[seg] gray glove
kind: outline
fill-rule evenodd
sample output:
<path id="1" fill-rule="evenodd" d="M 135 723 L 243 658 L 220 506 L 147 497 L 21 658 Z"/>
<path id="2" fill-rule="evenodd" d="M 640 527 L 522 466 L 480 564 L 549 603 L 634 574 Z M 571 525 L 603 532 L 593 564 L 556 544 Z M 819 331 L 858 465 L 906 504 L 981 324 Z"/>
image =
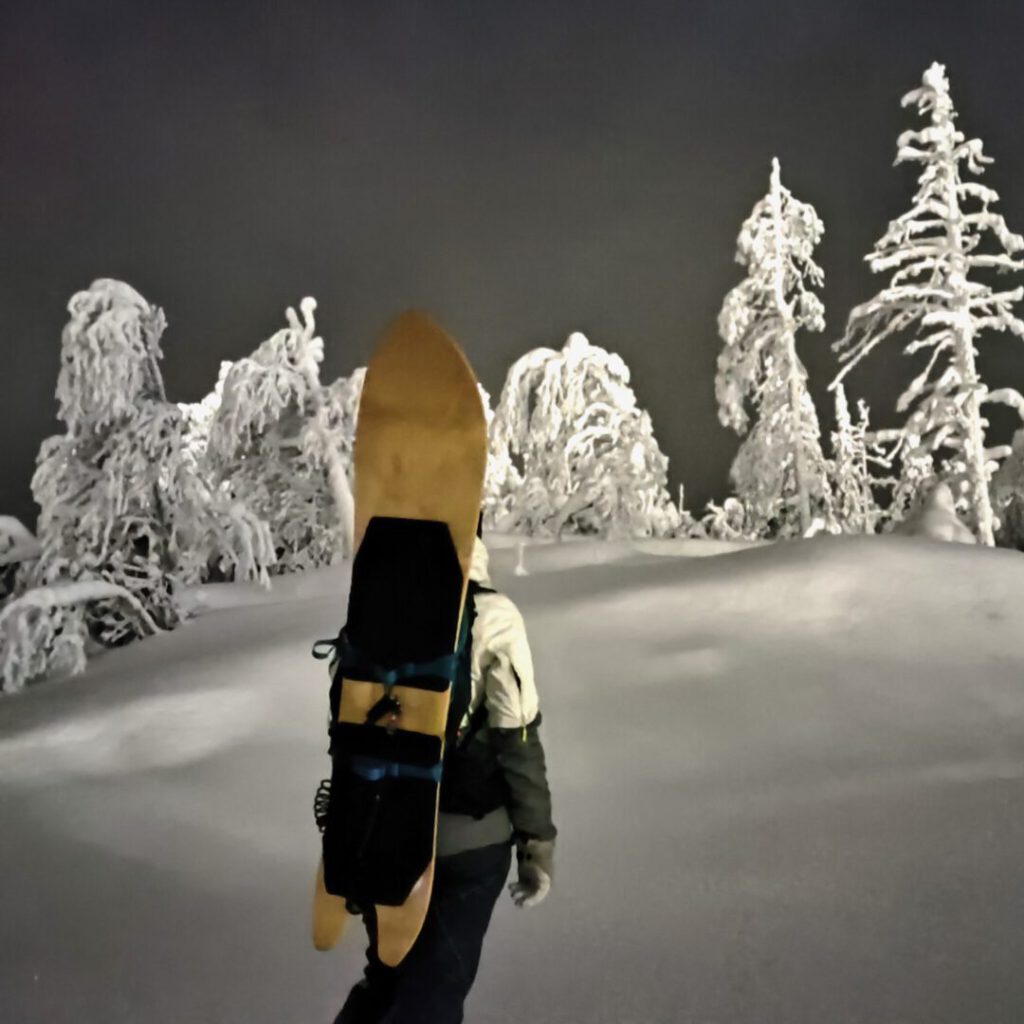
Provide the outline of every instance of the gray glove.
<path id="1" fill-rule="evenodd" d="M 550 889 L 553 877 L 554 840 L 527 839 L 518 841 L 517 846 L 518 881 L 510 884 L 509 889 L 513 900 L 519 907 L 532 907 L 540 903 L 547 895 Z"/>

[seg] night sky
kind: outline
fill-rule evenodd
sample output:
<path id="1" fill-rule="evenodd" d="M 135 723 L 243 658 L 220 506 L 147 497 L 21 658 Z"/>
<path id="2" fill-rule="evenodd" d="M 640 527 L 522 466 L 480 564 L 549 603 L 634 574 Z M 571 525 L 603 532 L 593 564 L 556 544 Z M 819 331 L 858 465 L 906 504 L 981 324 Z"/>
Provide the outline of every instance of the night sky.
<path id="1" fill-rule="evenodd" d="M 365 362 L 380 329 L 405 307 L 425 307 L 461 343 L 495 401 L 510 362 L 538 344 L 560 347 L 573 329 L 624 357 L 670 464 L 671 489 L 685 482 L 690 508 L 727 496 L 727 470 L 739 440 L 717 422 L 713 385 L 719 306 L 742 272 L 733 257 L 739 225 L 767 187 L 771 157 L 779 156 L 784 183 L 822 215 L 827 235 L 816 256 L 825 269 L 827 333 L 799 339 L 824 427 L 833 421 L 826 387 L 837 365 L 831 349 L 851 306 L 879 288 L 862 257 L 913 195 L 914 168 L 892 168 L 897 134 L 917 121 L 898 104 L 933 59 L 946 63 L 963 130 L 981 137 L 995 162 L 985 175 L 1012 230 L 1024 232 L 1023 3 L 774 1 L 770 3 L 384 0 L 313 3 L 5 1 L 0 9 L 0 397 L 0 511 L 35 520 L 28 486 L 39 441 L 58 430 L 54 392 L 67 299 L 98 276 L 123 278 L 168 314 L 162 369 L 170 398 L 195 401 L 212 388 L 220 360 L 244 356 L 285 323 L 284 309 L 313 294 L 327 354 L 321 377 L 327 382 Z M 909 374 L 894 346 L 852 376 L 850 391 L 868 398 L 881 425 Z M 1024 343 L 997 335 L 983 348 L 982 369 L 993 386 L 1024 385 Z"/>

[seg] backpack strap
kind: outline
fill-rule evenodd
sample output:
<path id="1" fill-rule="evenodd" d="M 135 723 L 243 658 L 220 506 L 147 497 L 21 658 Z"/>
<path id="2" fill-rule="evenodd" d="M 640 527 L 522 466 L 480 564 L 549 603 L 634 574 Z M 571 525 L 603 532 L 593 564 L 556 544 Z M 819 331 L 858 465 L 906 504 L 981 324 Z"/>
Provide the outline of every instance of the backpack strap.
<path id="1" fill-rule="evenodd" d="M 361 680 L 377 682 L 385 686 L 385 694 L 367 713 L 366 724 L 373 724 L 385 715 L 400 710 L 400 704 L 391 691 L 394 686 L 408 679 L 426 676 L 444 679 L 454 685 L 457 681 L 460 667 L 471 643 L 471 627 L 476 605 L 471 602 L 477 592 L 495 592 L 470 580 L 468 586 L 456 650 L 425 662 L 408 662 L 389 668 L 373 663 L 367 655 L 349 640 L 344 626 L 336 638 L 319 640 L 312 645 L 312 656 L 319 660 L 329 659 L 332 679 L 338 679 L 338 669 L 356 673 Z M 337 714 L 335 688 L 332 684 L 332 722 Z"/>
<path id="2" fill-rule="evenodd" d="M 373 663 L 363 651 L 350 642 L 342 631 L 336 639 L 317 641 L 313 647 L 313 657 L 322 660 L 330 658 L 343 670 L 358 669 L 360 677 L 368 681 L 378 682 L 391 687 L 404 680 L 421 676 L 431 676 L 451 680 L 455 672 L 458 655 L 457 651 L 423 662 L 407 662 L 389 669 Z"/>
<path id="3" fill-rule="evenodd" d="M 477 614 L 476 599 L 479 594 L 495 593 L 495 589 L 484 586 L 471 578 L 467 585 L 466 606 L 463 616 L 463 625 L 466 630 L 465 645 L 460 647 L 460 660 L 453 685 L 453 689 L 446 732 L 446 749 L 450 751 L 467 741 L 475 734 L 486 719 L 487 712 L 485 701 L 473 712 L 467 730 L 460 736 L 459 729 L 472 700 L 472 627 Z"/>

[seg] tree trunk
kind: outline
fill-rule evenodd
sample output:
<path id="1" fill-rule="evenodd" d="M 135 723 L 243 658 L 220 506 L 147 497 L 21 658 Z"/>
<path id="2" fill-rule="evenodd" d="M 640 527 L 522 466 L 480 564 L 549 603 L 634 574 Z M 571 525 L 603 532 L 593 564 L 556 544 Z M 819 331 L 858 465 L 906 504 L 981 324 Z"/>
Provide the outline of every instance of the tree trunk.
<path id="1" fill-rule="evenodd" d="M 990 546 L 995 546 L 994 529 L 994 513 L 990 499 L 988 474 L 986 466 L 985 441 L 982 429 L 979 392 L 980 383 L 975 365 L 973 339 L 969 337 L 962 342 L 958 334 L 957 345 L 964 344 L 965 382 L 970 389 L 965 408 L 968 421 L 968 432 L 964 452 L 969 478 L 973 492 L 977 535 L 981 543 Z"/>
<path id="2" fill-rule="evenodd" d="M 795 336 L 792 305 L 785 300 L 785 265 L 782 253 L 783 240 L 780 169 L 776 158 L 772 165 L 770 197 L 777 264 L 774 276 L 774 297 L 781 323 L 781 344 L 787 363 L 789 405 L 794 438 L 793 454 L 797 504 L 801 536 L 811 527 L 810 505 L 807 479 L 806 456 L 803 444 L 800 384 L 797 371 L 798 364 L 795 347 Z"/>
<path id="3" fill-rule="evenodd" d="M 793 335 L 789 333 L 787 339 L 787 355 L 789 362 L 788 387 L 792 421 L 794 428 L 794 471 L 797 489 L 797 504 L 800 520 L 800 531 L 802 536 L 810 527 L 812 522 L 807 477 L 806 455 L 803 444 L 801 415 L 802 411 L 800 384 L 797 371 L 797 360 Z"/>
<path id="4" fill-rule="evenodd" d="M 953 297 L 951 312 L 955 318 L 955 326 L 951 328 L 954 341 L 953 359 L 962 377 L 962 385 L 968 389 L 964 410 L 967 421 L 967 431 L 962 450 L 972 494 L 978 541 L 988 546 L 994 546 L 993 510 L 990 499 L 986 466 L 985 444 L 980 405 L 980 381 L 976 367 L 973 324 L 966 279 L 967 265 L 962 234 L 963 215 L 960 209 L 957 188 L 957 162 L 951 150 L 946 156 L 949 162 L 946 190 L 948 208 L 947 235 L 950 257 L 950 287 Z"/>

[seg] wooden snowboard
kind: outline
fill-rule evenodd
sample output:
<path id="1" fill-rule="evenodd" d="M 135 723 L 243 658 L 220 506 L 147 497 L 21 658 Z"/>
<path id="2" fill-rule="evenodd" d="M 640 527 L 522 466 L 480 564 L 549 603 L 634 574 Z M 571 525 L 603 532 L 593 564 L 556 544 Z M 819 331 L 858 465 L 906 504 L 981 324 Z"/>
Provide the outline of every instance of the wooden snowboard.
<path id="1" fill-rule="evenodd" d="M 458 641 L 474 536 L 481 504 L 487 452 L 486 420 L 475 376 L 459 347 L 425 314 L 409 311 L 389 326 L 368 366 L 358 412 L 355 446 L 355 551 L 347 619 L 338 661 L 332 664 L 332 769 L 331 792 L 313 909 L 313 940 L 317 950 L 332 948 L 347 923 L 346 901 L 376 914 L 378 957 L 392 967 L 402 961 L 421 930 L 432 890 L 440 774 L 455 649 Z"/>

